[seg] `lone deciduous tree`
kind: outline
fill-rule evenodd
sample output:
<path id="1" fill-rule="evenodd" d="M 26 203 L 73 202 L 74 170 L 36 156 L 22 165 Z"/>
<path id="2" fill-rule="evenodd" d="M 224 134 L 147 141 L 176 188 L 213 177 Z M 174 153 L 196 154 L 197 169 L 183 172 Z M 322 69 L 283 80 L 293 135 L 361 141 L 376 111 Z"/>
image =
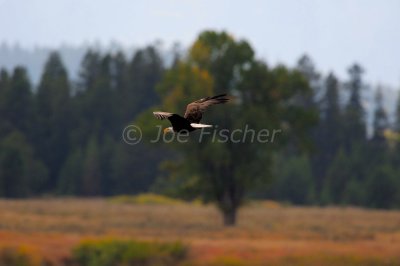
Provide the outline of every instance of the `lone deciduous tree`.
<path id="1" fill-rule="evenodd" d="M 243 40 L 236 40 L 225 32 L 206 31 L 201 33 L 189 50 L 188 56 L 175 63 L 174 67 L 167 71 L 158 88 L 163 105 L 157 108 L 182 113 L 187 103 L 201 97 L 223 93 L 236 96 L 231 103 L 208 111 L 204 119 L 218 126 L 215 130 L 229 130 L 250 128 L 257 132 L 262 129 L 275 129 L 280 130 L 284 127 L 285 133 L 274 143 L 262 143 L 246 141 L 237 142 L 230 138 L 225 141 L 213 141 L 212 133 L 204 134 L 201 142 L 195 132 L 190 136 L 194 138 L 186 143 L 173 143 L 167 144 L 180 154 L 176 159 L 164 164 L 164 169 L 167 170 L 169 187 L 179 188 L 179 195 L 189 197 L 201 197 L 204 201 L 214 202 L 222 213 L 224 225 L 230 226 L 235 224 L 238 209 L 243 203 L 246 195 L 253 187 L 261 184 L 270 178 L 270 163 L 273 152 L 277 147 L 281 147 L 290 136 L 301 137 L 308 126 L 310 115 L 303 107 L 298 100 L 311 93 L 307 81 L 298 70 L 289 70 L 282 66 L 270 70 L 265 63 L 256 59 L 249 43 Z M 158 121 L 149 117 L 150 110 L 137 120 L 152 131 L 156 129 L 148 123 L 155 125 Z"/>

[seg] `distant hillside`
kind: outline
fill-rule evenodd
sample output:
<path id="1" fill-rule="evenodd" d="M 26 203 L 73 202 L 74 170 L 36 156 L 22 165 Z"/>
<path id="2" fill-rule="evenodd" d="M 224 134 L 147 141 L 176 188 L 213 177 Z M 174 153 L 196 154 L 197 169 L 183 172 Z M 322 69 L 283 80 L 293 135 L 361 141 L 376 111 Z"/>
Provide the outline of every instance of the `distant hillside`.
<path id="1" fill-rule="evenodd" d="M 17 45 L 11 46 L 4 43 L 0 45 L 0 68 L 3 67 L 11 71 L 15 66 L 20 65 L 24 66 L 27 68 L 32 81 L 35 85 L 39 83 L 44 64 L 47 59 L 50 52 L 57 50 L 61 55 L 64 63 L 72 80 L 76 80 L 78 76 L 80 63 L 87 50 L 91 48 L 96 50 L 105 51 L 112 51 L 121 50 L 130 56 L 136 48 L 126 48 L 114 43 L 104 46 L 97 44 L 83 45 L 77 46 L 63 45 L 55 49 L 40 47 L 36 47 L 32 49 L 25 49 Z"/>
<path id="2" fill-rule="evenodd" d="M 4 67 L 9 70 L 13 69 L 15 66 L 20 65 L 25 66 L 28 70 L 30 76 L 33 83 L 36 84 L 39 82 L 42 71 L 44 64 L 47 59 L 49 54 L 53 50 L 48 48 L 44 48 L 24 49 L 16 45 L 11 47 L 7 45 L 3 44 L 0 47 L 0 67 Z M 58 49 L 62 56 L 64 62 L 72 79 L 76 78 L 80 61 L 88 47 L 81 46 L 79 47 L 63 46 Z"/>

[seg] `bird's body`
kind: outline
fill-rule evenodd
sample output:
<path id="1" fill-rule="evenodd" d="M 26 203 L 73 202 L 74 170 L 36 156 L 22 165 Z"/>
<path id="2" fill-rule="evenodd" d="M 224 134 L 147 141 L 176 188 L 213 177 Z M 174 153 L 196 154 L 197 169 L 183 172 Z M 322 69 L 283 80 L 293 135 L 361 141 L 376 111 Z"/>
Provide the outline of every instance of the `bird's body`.
<path id="1" fill-rule="evenodd" d="M 200 124 L 201 119 L 203 114 L 208 107 L 212 105 L 217 104 L 225 103 L 229 100 L 226 96 L 226 94 L 222 94 L 212 97 L 206 97 L 191 103 L 187 105 L 186 111 L 183 117 L 177 114 L 170 113 L 166 112 L 153 112 L 156 118 L 161 119 L 168 119 L 171 123 L 172 127 L 166 128 L 163 132 L 171 131 L 178 132 L 184 132 L 182 131 L 190 132 L 200 128 L 213 127 L 210 125 Z"/>

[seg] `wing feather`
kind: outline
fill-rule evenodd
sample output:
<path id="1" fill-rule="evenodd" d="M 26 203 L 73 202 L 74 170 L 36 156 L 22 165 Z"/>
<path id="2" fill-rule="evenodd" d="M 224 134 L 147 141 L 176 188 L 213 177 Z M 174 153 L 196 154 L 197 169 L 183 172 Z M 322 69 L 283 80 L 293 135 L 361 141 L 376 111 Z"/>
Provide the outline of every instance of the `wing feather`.
<path id="1" fill-rule="evenodd" d="M 166 119 L 174 115 L 173 113 L 165 112 L 153 112 L 153 114 L 156 118 L 161 120 Z"/>
<path id="2" fill-rule="evenodd" d="M 177 114 L 166 112 L 153 112 L 154 116 L 159 119 L 161 120 L 166 119 L 168 119 L 170 122 L 175 131 L 179 131 L 183 128 L 184 129 L 188 128 L 190 126 L 190 122 L 188 120 L 181 116 Z"/>
<path id="3" fill-rule="evenodd" d="M 226 94 L 221 94 L 216 96 L 210 97 L 206 97 L 193 102 L 187 105 L 184 117 L 185 118 L 192 123 L 199 123 L 202 118 L 202 116 L 205 111 L 208 107 L 212 105 L 225 103 L 230 100 L 229 99 Z"/>

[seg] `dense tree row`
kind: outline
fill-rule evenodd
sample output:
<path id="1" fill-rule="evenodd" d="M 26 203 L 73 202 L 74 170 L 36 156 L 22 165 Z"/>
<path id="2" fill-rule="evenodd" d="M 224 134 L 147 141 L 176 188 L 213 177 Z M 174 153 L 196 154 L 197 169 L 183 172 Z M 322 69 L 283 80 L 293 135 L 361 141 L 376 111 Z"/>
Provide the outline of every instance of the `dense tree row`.
<path id="1" fill-rule="evenodd" d="M 2 69 L 0 75 L 0 197 L 26 197 L 46 194 L 92 196 L 140 192 L 150 190 L 187 198 L 200 197 L 209 201 L 214 201 L 224 214 L 226 223 L 234 223 L 234 215 L 246 196 L 264 197 L 300 204 L 349 204 L 383 208 L 400 207 L 400 147 L 396 133 L 400 128 L 400 102 L 394 124 L 389 123 L 381 90 L 377 89 L 372 136 L 367 136 L 366 116 L 362 96 L 363 90 L 371 89 L 362 80 L 363 68 L 356 64 L 350 67 L 348 81 L 339 81 L 332 72 L 326 76 L 320 75 L 307 55 L 300 59 L 297 67 L 291 69 L 282 65 L 271 67 L 255 57 L 253 49 L 246 41 L 234 39 L 226 33 L 203 32 L 184 56 L 176 54 L 173 64 L 167 67 L 156 48 L 151 46 L 139 50 L 128 60 L 123 53 L 102 53 L 88 51 L 82 61 L 79 81 L 75 83 L 71 81 L 59 55 L 53 52 L 46 63 L 40 83 L 33 88 L 24 67 L 17 67 L 11 72 Z M 223 128 L 236 128 L 246 124 L 255 129 L 279 128 L 283 130 L 282 138 L 275 145 L 212 143 L 207 139 L 205 143 L 136 145 L 127 145 L 121 138 L 123 128 L 134 121 L 143 127 L 145 135 L 150 136 L 159 122 L 153 119 L 150 111 L 157 107 L 182 113 L 186 103 L 199 97 L 225 92 L 235 96 L 236 100 L 215 112 L 211 110 L 206 118 Z"/>
<path id="2" fill-rule="evenodd" d="M 122 129 L 134 119 L 137 114 L 157 101 L 157 96 L 154 90 L 164 71 L 163 63 L 155 47 L 148 47 L 136 52 L 131 60 L 127 60 L 123 54 L 100 54 L 94 51 L 88 51 L 83 60 L 78 84 L 72 84 L 58 54 L 53 52 L 46 63 L 40 83 L 36 88 L 32 88 L 24 67 L 18 67 L 11 74 L 2 69 L 0 79 L 0 111 L 1 115 L 0 134 L 0 197 L 24 197 L 45 194 L 65 194 L 90 196 L 123 193 L 133 193 L 147 189 L 156 176 L 156 168 L 150 164 L 143 164 L 140 159 L 148 158 L 151 163 L 158 162 L 162 156 L 160 152 L 139 146 L 134 149 L 120 141 Z"/>
<path id="3" fill-rule="evenodd" d="M 325 204 L 359 205 L 380 208 L 400 208 L 400 149 L 397 123 L 400 119 L 400 104 L 398 104 L 395 124 L 389 123 L 388 113 L 385 109 L 381 87 L 376 89 L 372 129 L 372 136 L 367 136 L 366 110 L 363 105 L 362 90 L 372 89 L 362 81 L 363 68 L 356 63 L 348 69 L 349 79 L 341 83 L 332 72 L 327 77 L 321 77 L 316 71 L 310 59 L 306 56 L 301 58 L 297 67 L 307 78 L 314 91 L 313 104 L 319 111 L 319 122 L 312 130 L 311 134 L 314 145 L 313 151 L 308 154 L 286 154 L 278 160 L 275 183 L 269 188 L 267 195 L 273 195 L 274 198 L 300 204 L 308 204 L 312 203 Z"/>

